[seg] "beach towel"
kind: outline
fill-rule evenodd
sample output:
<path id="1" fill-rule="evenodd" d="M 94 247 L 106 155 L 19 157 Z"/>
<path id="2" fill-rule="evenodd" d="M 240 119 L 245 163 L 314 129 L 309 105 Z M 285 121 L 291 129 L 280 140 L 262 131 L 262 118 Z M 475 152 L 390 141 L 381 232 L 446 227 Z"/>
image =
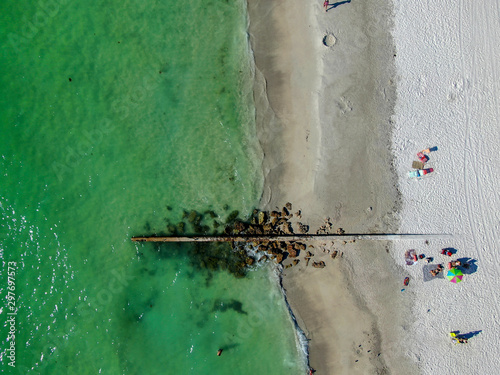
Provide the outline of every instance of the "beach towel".
<path id="1" fill-rule="evenodd" d="M 412 166 L 412 168 L 417 169 L 423 169 L 425 167 L 425 163 L 417 161 L 413 161 Z"/>
<path id="2" fill-rule="evenodd" d="M 406 265 L 412 265 L 416 263 L 415 259 L 417 255 L 416 256 L 416 251 L 413 249 L 409 250 L 408 249 L 405 253 L 405 257 Z"/>

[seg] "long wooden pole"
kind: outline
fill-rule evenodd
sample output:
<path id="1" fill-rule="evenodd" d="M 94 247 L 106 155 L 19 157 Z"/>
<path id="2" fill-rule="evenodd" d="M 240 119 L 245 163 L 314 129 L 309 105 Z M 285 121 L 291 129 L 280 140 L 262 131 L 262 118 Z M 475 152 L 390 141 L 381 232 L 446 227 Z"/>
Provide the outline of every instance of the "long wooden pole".
<path id="1" fill-rule="evenodd" d="M 253 236 L 249 235 L 241 236 L 166 236 L 132 237 L 131 240 L 138 242 L 250 242 L 273 241 L 301 241 L 320 240 L 329 241 L 342 240 L 346 241 L 359 240 L 411 240 L 434 239 L 438 238 L 443 239 L 452 237 L 452 235 L 446 234 L 296 234 L 292 235 L 259 235 Z"/>

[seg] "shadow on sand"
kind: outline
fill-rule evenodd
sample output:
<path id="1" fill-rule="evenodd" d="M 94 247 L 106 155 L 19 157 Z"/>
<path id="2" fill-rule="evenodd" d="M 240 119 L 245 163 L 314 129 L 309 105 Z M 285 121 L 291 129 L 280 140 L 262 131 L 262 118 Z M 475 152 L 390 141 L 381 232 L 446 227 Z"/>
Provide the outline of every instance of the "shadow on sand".
<path id="1" fill-rule="evenodd" d="M 329 4 L 329 7 L 325 10 L 328 11 L 335 8 L 340 5 L 347 4 L 345 3 L 350 3 L 351 1 L 352 0 L 348 0 L 344 1 L 340 1 L 333 4 Z"/>
<path id="2" fill-rule="evenodd" d="M 456 335 L 457 338 L 463 338 L 468 340 L 482 332 L 482 330 L 472 331 L 471 331 L 467 333 L 460 333 L 460 331 L 456 330 L 458 331 L 453 331 Z"/>
<path id="3" fill-rule="evenodd" d="M 465 274 L 472 274 L 476 272 L 477 272 L 477 263 L 476 265 L 477 260 L 467 257 L 457 259 L 462 263 L 463 267 L 462 265 L 460 268 L 464 275 Z"/>

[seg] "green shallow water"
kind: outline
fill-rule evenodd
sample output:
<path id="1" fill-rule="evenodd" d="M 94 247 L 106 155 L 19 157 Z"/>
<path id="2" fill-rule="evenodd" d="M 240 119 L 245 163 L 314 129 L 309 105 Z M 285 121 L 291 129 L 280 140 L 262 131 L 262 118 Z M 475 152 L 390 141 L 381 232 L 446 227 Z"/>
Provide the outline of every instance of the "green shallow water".
<path id="1" fill-rule="evenodd" d="M 184 210 L 215 211 L 215 219 L 206 215 L 203 224 L 223 223 L 235 209 L 245 218 L 258 203 L 262 190 L 261 153 L 255 134 L 251 68 L 246 31 L 245 1 L 80 1 L 58 0 L 36 3 L 10 0 L 0 3 L 1 40 L 0 81 L 0 214 L 1 296 L 7 296 L 7 262 L 16 261 L 16 368 L 7 365 L 7 303 L 3 298 L 0 333 L 1 370 L 6 373 L 77 374 L 296 374 L 304 372 L 303 356 L 297 347 L 293 325 L 271 270 L 265 266 L 251 272 L 244 278 L 237 278 L 225 270 L 207 270 L 189 245 L 137 245 L 128 240 L 134 235 L 168 232 L 167 227 L 181 220 Z M 224 348 L 222 357 L 215 356 L 218 348 Z"/>

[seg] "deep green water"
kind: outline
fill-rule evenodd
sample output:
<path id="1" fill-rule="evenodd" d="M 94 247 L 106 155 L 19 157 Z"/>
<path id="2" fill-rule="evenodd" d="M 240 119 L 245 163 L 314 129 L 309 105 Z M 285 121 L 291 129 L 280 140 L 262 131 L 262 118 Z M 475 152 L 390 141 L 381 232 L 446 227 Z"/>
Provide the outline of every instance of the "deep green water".
<path id="1" fill-rule="evenodd" d="M 239 279 L 225 269 L 212 270 L 202 267 L 208 263 L 188 246 L 137 245 L 128 240 L 134 235 L 168 232 L 168 227 L 182 219 L 184 211 L 216 212 L 215 219 L 205 213 L 202 224 L 213 230 L 214 221 L 222 224 L 235 209 L 245 218 L 258 203 L 262 190 L 261 153 L 255 134 L 251 65 L 246 32 L 246 8 L 243 0 L 182 1 L 164 0 L 93 1 L 67 0 L 34 2 L 6 0 L 0 3 L 0 167 L 0 254 L 1 325 L 0 332 L 1 372 L 19 374 L 299 374 L 304 371 L 302 355 L 297 348 L 293 326 L 270 268 L 262 267 Z M 5 351 L 8 347 L 7 262 L 16 262 L 16 368 L 9 367 Z M 230 259 L 229 248 L 217 250 Z M 225 349 L 220 357 L 215 354 L 219 348 Z M 186 231 L 195 231 L 187 222 Z"/>

